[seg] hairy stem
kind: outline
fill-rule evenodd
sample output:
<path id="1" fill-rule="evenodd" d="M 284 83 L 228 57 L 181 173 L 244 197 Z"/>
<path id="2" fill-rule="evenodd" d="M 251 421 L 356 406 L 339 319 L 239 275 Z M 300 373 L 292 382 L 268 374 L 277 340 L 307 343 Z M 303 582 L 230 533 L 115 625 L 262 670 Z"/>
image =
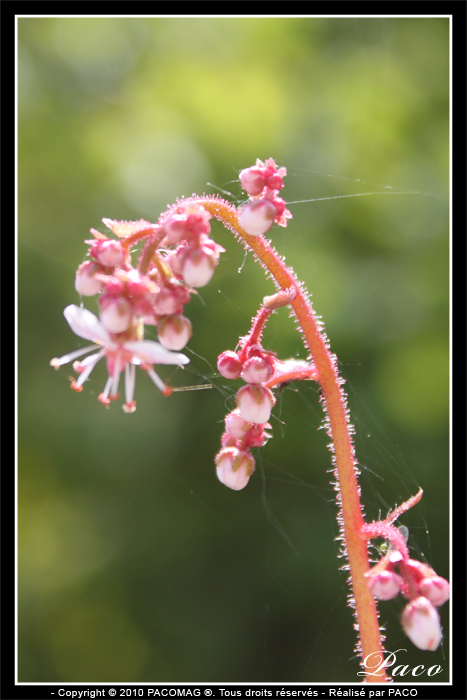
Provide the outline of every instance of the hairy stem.
<path id="1" fill-rule="evenodd" d="M 198 198 L 199 202 L 237 236 L 244 240 L 253 251 L 263 266 L 273 277 L 282 290 L 294 289 L 297 293 L 290 302 L 316 367 L 329 422 L 328 433 L 332 438 L 335 470 L 339 491 L 337 499 L 340 505 L 340 525 L 349 565 L 360 644 L 359 650 L 362 660 L 370 654 L 379 653 L 383 660 L 383 649 L 375 600 L 369 589 L 365 574 L 370 568 L 366 538 L 363 532 L 364 523 L 353 446 L 349 428 L 346 401 L 338 373 L 335 359 L 330 352 L 306 293 L 296 279 L 294 273 L 285 264 L 263 236 L 250 236 L 239 227 L 236 209 L 222 199 Z M 367 676 L 367 682 L 378 682 L 387 681 L 386 676 Z"/>

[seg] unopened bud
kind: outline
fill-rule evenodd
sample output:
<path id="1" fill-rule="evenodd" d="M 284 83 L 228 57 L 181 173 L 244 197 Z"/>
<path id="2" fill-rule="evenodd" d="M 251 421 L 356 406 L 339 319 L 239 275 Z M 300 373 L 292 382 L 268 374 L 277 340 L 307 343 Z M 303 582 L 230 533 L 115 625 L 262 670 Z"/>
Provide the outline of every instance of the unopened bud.
<path id="1" fill-rule="evenodd" d="M 401 577 L 392 571 L 384 570 L 369 577 L 369 586 L 372 593 L 375 598 L 386 601 L 394 598 L 399 594 L 403 581 Z"/>
<path id="2" fill-rule="evenodd" d="M 232 351 L 225 351 L 218 357 L 217 367 L 220 374 L 227 379 L 236 379 L 240 376 L 243 366 L 237 354 Z"/>
<path id="3" fill-rule="evenodd" d="M 439 615 L 436 609 L 428 599 L 424 597 L 418 597 L 410 602 L 404 609 L 402 616 L 402 626 L 405 633 L 416 647 L 422 650 L 428 650 L 435 651 L 438 647 L 442 639 L 442 635 Z"/>
<path id="4" fill-rule="evenodd" d="M 227 433 L 227 432 L 222 435 L 221 439 L 221 443 L 222 447 L 236 447 L 237 445 L 238 439 L 234 438 Z"/>
<path id="5" fill-rule="evenodd" d="M 266 423 L 269 419 L 271 412 L 276 400 L 271 391 L 260 384 L 258 385 L 247 385 L 239 389 L 236 396 L 237 405 L 243 418 L 252 423 Z"/>
<path id="6" fill-rule="evenodd" d="M 251 167 L 241 171 L 239 177 L 241 186 L 249 195 L 253 196 L 260 195 L 266 184 L 266 180 L 264 174 L 264 168 Z"/>
<path id="7" fill-rule="evenodd" d="M 168 349 L 178 351 L 185 347 L 192 334 L 192 326 L 190 321 L 182 315 L 165 316 L 158 324 L 158 337 L 162 345 Z"/>
<path id="8" fill-rule="evenodd" d="M 255 462 L 252 456 L 247 451 L 239 450 L 234 447 L 226 447 L 219 452 L 215 459 L 217 476 L 222 483 L 233 490 L 241 490 L 246 486 L 251 476 L 255 469 Z"/>
<path id="9" fill-rule="evenodd" d="M 249 201 L 241 210 L 239 218 L 239 223 L 246 233 L 253 236 L 261 235 L 267 232 L 272 226 L 277 213 L 275 205 L 270 201 L 266 199 Z"/>
<path id="10" fill-rule="evenodd" d="M 171 243 L 176 244 L 180 243 L 185 238 L 186 238 L 189 232 L 186 215 L 171 215 L 164 224 L 164 230 Z"/>
<path id="11" fill-rule="evenodd" d="M 189 294 L 187 295 L 188 299 L 182 299 L 178 290 L 167 288 L 163 288 L 157 294 L 155 298 L 154 307 L 155 312 L 160 315 L 172 315 L 178 313 L 189 298 Z"/>
<path id="12" fill-rule="evenodd" d="M 278 190 L 283 188 L 284 186 L 283 180 L 283 176 L 278 173 L 273 174 L 267 178 L 266 183 L 269 189 Z"/>
<path id="13" fill-rule="evenodd" d="M 272 376 L 274 372 L 273 365 L 272 363 L 263 358 L 255 355 L 245 362 L 241 376 L 244 381 L 250 384 L 261 384 L 269 380 Z"/>
<path id="14" fill-rule="evenodd" d="M 245 434 L 252 428 L 252 424 L 244 419 L 240 414 L 239 409 L 236 409 L 226 416 L 225 423 L 226 432 L 231 436 L 236 439 L 240 439 L 244 438 Z"/>
<path id="15" fill-rule="evenodd" d="M 450 593 L 450 587 L 448 581 L 441 577 L 436 576 L 423 579 L 419 585 L 420 593 L 434 605 L 438 607 L 444 604 L 449 599 Z"/>
<path id="16" fill-rule="evenodd" d="M 122 265 L 125 259 L 125 254 L 120 242 L 116 240 L 108 240 L 102 241 L 100 240 L 95 242 L 91 249 L 91 253 L 101 265 L 108 267 L 113 267 Z"/>
<path id="17" fill-rule="evenodd" d="M 129 328 L 131 322 L 132 312 L 130 303 L 124 297 L 109 297 L 105 298 L 101 297 L 100 304 L 100 319 L 102 323 L 110 333 L 118 334 L 123 332 Z"/>
<path id="18" fill-rule="evenodd" d="M 95 277 L 96 273 L 102 272 L 103 268 L 97 262 L 87 260 L 78 267 L 75 279 L 75 289 L 80 295 L 87 296 L 92 296 L 100 292 L 103 286 L 102 282 Z"/>
<path id="19" fill-rule="evenodd" d="M 213 276 L 216 264 L 215 258 L 201 248 L 192 248 L 186 252 L 182 266 L 182 275 L 184 281 L 188 286 L 198 288 L 207 285 Z"/>

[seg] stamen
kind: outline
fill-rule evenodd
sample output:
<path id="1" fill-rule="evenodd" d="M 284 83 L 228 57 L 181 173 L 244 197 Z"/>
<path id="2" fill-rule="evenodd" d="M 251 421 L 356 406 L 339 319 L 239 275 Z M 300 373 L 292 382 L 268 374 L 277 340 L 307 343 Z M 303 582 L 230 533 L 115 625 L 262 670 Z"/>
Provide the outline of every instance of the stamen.
<path id="1" fill-rule="evenodd" d="M 132 412 L 136 409 L 136 405 L 133 399 L 134 395 L 135 383 L 135 372 L 136 368 L 134 364 L 130 362 L 125 368 L 125 399 L 126 403 L 124 407 L 125 412 Z M 133 411 L 126 411 L 125 406 L 129 406 L 134 404 Z"/>
<path id="2" fill-rule="evenodd" d="M 156 373 L 153 368 L 146 370 L 148 375 L 156 386 L 162 393 L 165 397 L 172 393 L 172 389 L 166 385 Z"/>
<path id="3" fill-rule="evenodd" d="M 113 379 L 110 375 L 106 382 L 105 387 L 103 393 L 99 394 L 98 400 L 106 405 L 111 402 L 108 398 Z"/>
<path id="4" fill-rule="evenodd" d="M 99 345 L 93 344 L 93 345 L 85 347 L 67 354 L 59 358 L 53 358 L 49 363 L 53 368 L 57 370 L 60 366 L 68 363 L 86 353 L 99 347 Z"/>
<path id="5" fill-rule="evenodd" d="M 83 360 L 82 364 L 84 368 L 76 382 L 76 387 L 81 387 L 90 375 L 97 363 L 105 354 L 105 350 L 102 350 L 94 355 L 88 357 Z"/>
<path id="6" fill-rule="evenodd" d="M 115 400 L 118 396 L 118 387 L 120 379 L 121 372 L 118 368 L 117 370 L 116 368 L 112 383 L 110 396 L 111 400 Z"/>

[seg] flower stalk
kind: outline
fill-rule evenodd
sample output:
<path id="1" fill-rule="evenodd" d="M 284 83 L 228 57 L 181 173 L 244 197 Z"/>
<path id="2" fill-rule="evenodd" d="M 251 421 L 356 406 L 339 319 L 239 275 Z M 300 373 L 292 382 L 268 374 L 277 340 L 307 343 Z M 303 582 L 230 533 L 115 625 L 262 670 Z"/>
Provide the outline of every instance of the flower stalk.
<path id="1" fill-rule="evenodd" d="M 106 407 L 117 398 L 121 373 L 125 374 L 125 413 L 132 413 L 137 409 L 134 397 L 136 366 L 145 371 L 165 397 L 173 392 L 154 371 L 154 364 L 185 365 L 190 359 L 177 351 L 183 349 L 192 335 L 192 324 L 182 313 L 192 294 L 209 283 L 224 249 L 209 237 L 211 216 L 216 218 L 250 249 L 276 285 L 276 293 L 265 297 L 247 335 L 240 339 L 236 351 L 225 351 L 218 357 L 217 368 L 225 379 L 242 379 L 245 383 L 236 393 L 237 407 L 227 415 L 219 453 L 215 457 L 217 478 L 226 486 L 237 491 L 245 488 L 256 467 L 250 450 L 261 447 L 271 436 L 270 414 L 277 400 L 271 390 L 291 381 L 307 380 L 319 383 L 332 456 L 341 544 L 348 561 L 350 587 L 349 604 L 354 610 L 358 635 L 357 649 L 364 667 L 366 657 L 384 658 L 376 600 L 389 600 L 401 593 L 409 600 L 400 619 L 405 633 L 418 648 L 434 651 L 442 640 L 440 617 L 436 609 L 449 599 L 449 583 L 427 565 L 411 559 L 403 534 L 393 523 L 421 499 L 422 491 L 392 511 L 383 522 L 364 523 L 349 412 L 336 357 L 331 352 L 323 327 L 315 315 L 307 291 L 264 236 L 275 223 L 285 227 L 291 215 L 279 195 L 287 169 L 277 167 L 272 158 L 240 172 L 240 182 L 251 198 L 240 210 L 219 197 L 194 197 L 176 202 L 154 225 L 144 220 L 131 222 L 102 219 L 117 239 L 112 239 L 91 228 L 90 259 L 82 263 L 76 272 L 75 289 L 81 296 L 98 296 L 99 319 L 87 309 L 70 304 L 63 313 L 74 333 L 94 344 L 50 361 L 56 369 L 95 349 L 96 353 L 72 364 L 79 377 L 70 386 L 79 393 L 99 360 L 105 358 L 109 377 L 99 400 Z M 310 356 L 305 360 L 278 360 L 276 353 L 264 349 L 261 343 L 264 327 L 274 310 L 290 305 Z M 368 540 L 382 536 L 390 544 L 388 552 L 370 569 Z M 144 339 L 144 324 L 156 326 L 160 342 Z M 131 262 L 131 246 L 142 243 L 136 267 Z M 366 674 L 366 682 L 387 682 L 387 675 Z"/>
<path id="2" fill-rule="evenodd" d="M 327 431 L 332 440 L 332 449 L 339 493 L 338 498 L 342 517 L 341 521 L 342 537 L 349 563 L 355 611 L 357 619 L 361 658 L 376 652 L 383 654 L 383 649 L 375 600 L 364 577 L 370 568 L 366 538 L 362 534 L 364 523 L 353 446 L 349 426 L 346 401 L 337 370 L 336 358 L 329 351 L 326 338 L 321 331 L 312 307 L 304 289 L 267 240 L 262 237 L 248 235 L 239 225 L 237 213 L 228 202 L 219 199 L 199 198 L 199 202 L 214 216 L 234 231 L 253 251 L 266 269 L 271 273 L 281 290 L 295 289 L 295 296 L 290 302 L 314 362 L 322 391 L 328 420 Z M 374 677 L 368 675 L 368 682 L 376 681 Z M 378 682 L 384 680 L 380 675 Z"/>

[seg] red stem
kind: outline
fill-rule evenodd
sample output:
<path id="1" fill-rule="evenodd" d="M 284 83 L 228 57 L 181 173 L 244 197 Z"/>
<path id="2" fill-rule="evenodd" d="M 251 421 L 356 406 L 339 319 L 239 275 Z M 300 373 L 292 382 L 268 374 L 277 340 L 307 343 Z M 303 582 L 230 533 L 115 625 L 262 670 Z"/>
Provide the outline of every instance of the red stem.
<path id="1" fill-rule="evenodd" d="M 349 564 L 355 611 L 360 642 L 359 650 L 362 660 L 370 654 L 379 653 L 383 659 L 383 649 L 375 600 L 369 589 L 365 574 L 370 568 L 366 538 L 363 532 L 364 523 L 353 446 L 349 428 L 346 399 L 338 373 L 336 359 L 332 356 L 306 293 L 293 274 L 263 236 L 254 237 L 247 234 L 239 225 L 236 209 L 224 200 L 200 197 L 195 200 L 200 203 L 236 235 L 245 241 L 272 276 L 282 290 L 295 289 L 296 294 L 291 304 L 316 367 L 327 413 L 328 423 L 327 428 L 333 442 L 333 459 L 339 491 L 337 498 L 340 507 L 339 522 Z M 366 680 L 370 682 L 387 682 L 387 676 L 368 676 Z"/>
<path id="2" fill-rule="evenodd" d="M 248 335 L 243 338 L 240 344 L 241 350 L 237 353 L 242 363 L 246 358 L 246 353 L 249 347 L 260 343 L 262 335 L 265 325 L 271 314 L 273 311 L 263 307 L 262 306 L 253 320 L 251 329 Z"/>

